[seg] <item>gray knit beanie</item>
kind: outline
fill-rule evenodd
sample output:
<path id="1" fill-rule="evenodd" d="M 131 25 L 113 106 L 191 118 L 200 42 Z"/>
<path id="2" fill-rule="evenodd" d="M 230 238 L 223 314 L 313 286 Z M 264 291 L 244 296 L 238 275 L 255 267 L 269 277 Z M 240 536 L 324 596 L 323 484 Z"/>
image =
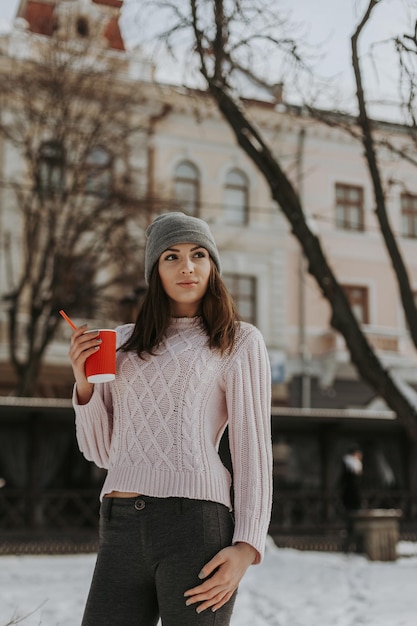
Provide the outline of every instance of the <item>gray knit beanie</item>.
<path id="1" fill-rule="evenodd" d="M 189 243 L 198 244 L 207 249 L 219 272 L 221 272 L 221 265 L 218 250 L 212 234 L 207 223 L 201 219 L 187 215 L 181 212 L 170 212 L 158 216 L 146 230 L 147 241 L 145 255 L 145 277 L 146 283 L 149 283 L 150 278 L 153 267 L 163 252 L 173 245 L 183 243 Z"/>

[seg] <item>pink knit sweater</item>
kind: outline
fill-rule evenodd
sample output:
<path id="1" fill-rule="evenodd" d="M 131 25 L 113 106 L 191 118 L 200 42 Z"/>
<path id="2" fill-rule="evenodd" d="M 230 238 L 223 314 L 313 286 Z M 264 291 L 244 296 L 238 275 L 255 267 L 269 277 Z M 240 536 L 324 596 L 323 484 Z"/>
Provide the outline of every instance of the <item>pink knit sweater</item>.
<path id="1" fill-rule="evenodd" d="M 109 383 L 95 385 L 93 396 L 86 405 L 78 405 L 75 389 L 73 401 L 76 415 L 76 429 L 79 448 L 87 459 L 108 470 L 100 498 L 113 490 L 132 492 L 159 497 L 173 496 L 216 501 L 231 508 L 230 493 L 231 479 L 218 454 L 219 441 L 228 422 L 234 477 L 234 500 L 235 530 L 233 542 L 246 541 L 258 551 L 258 563 L 262 558 L 270 517 L 272 497 L 272 463 L 270 421 L 270 368 L 266 348 L 260 332 L 250 324 L 242 322 L 232 354 L 223 356 L 208 347 L 206 335 L 200 324 L 200 318 L 174 318 L 164 341 L 154 355 L 142 360 L 133 352 L 117 352 L 117 378 Z M 133 329 L 133 324 L 117 327 L 117 341 L 119 346 L 126 341 Z"/>

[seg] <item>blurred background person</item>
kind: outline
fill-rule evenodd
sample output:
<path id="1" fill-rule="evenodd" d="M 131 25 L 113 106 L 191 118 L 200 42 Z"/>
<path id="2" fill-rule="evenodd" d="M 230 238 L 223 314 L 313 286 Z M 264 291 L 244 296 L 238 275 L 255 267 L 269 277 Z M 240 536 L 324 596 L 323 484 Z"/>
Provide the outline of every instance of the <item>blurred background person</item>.
<path id="1" fill-rule="evenodd" d="M 344 552 L 350 552 L 355 545 L 355 538 L 353 518 L 353 514 L 361 508 L 361 488 L 363 469 L 363 454 L 362 450 L 358 444 L 353 444 L 342 458 L 342 468 L 340 482 L 341 498 L 345 511 L 346 535 L 343 547 Z"/>

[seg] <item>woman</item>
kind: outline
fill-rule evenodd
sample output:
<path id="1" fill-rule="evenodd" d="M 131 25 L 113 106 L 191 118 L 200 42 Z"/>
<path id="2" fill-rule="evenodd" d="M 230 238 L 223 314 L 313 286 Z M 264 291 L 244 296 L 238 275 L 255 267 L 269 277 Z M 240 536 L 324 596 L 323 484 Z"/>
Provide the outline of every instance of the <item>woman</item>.
<path id="1" fill-rule="evenodd" d="M 148 229 L 145 259 L 145 278 L 149 287 L 135 324 L 117 327 L 118 348 L 116 380 L 93 386 L 85 377 L 85 361 L 99 346 L 99 340 L 80 327 L 72 335 L 70 353 L 76 383 L 73 398 L 79 447 L 85 457 L 108 470 L 101 494 L 99 552 L 82 626 L 154 626 L 160 617 L 164 626 L 229 625 L 237 588 L 248 566 L 262 560 L 271 507 L 270 367 L 264 342 L 256 327 L 239 321 L 233 303 L 220 276 L 220 257 L 212 235 L 205 221 L 178 212 L 159 215 Z M 218 454 L 219 441 L 228 423 L 233 468 L 234 520 L 232 516 L 231 479 Z"/>

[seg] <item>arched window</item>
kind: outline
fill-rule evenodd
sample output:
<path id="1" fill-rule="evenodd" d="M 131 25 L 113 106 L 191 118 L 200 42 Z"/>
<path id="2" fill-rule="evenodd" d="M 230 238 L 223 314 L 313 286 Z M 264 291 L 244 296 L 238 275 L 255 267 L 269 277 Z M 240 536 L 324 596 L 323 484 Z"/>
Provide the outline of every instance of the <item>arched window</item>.
<path id="1" fill-rule="evenodd" d="M 195 165 L 188 161 L 183 161 L 176 168 L 174 180 L 174 200 L 180 205 L 179 208 L 186 213 L 193 216 L 197 216 L 199 211 L 200 179 L 198 170 Z"/>
<path id="2" fill-rule="evenodd" d="M 86 168 L 85 189 L 86 193 L 103 197 L 107 197 L 111 194 L 113 176 L 112 173 L 112 156 L 107 150 L 99 146 L 95 146 L 87 155 L 85 163 Z"/>
<path id="3" fill-rule="evenodd" d="M 38 165 L 38 181 L 39 191 L 45 195 L 49 195 L 62 191 L 64 184 L 64 176 L 65 158 L 63 145 L 56 141 L 47 141 L 42 144 L 39 150 Z"/>
<path id="4" fill-rule="evenodd" d="M 237 169 L 229 170 L 225 180 L 224 197 L 224 203 L 225 221 L 229 224 L 240 225 L 247 224 L 248 220 L 248 205 L 249 189 L 247 177 L 244 173 Z"/>

